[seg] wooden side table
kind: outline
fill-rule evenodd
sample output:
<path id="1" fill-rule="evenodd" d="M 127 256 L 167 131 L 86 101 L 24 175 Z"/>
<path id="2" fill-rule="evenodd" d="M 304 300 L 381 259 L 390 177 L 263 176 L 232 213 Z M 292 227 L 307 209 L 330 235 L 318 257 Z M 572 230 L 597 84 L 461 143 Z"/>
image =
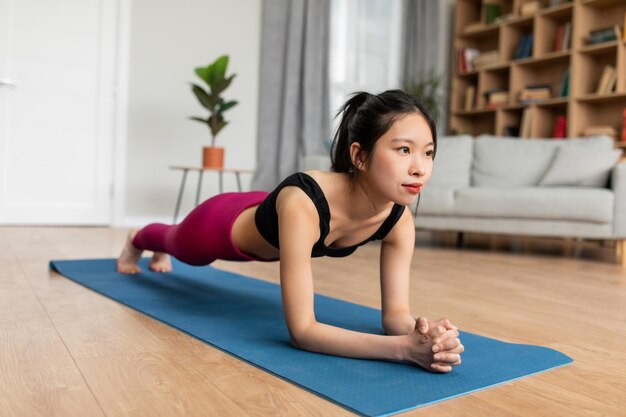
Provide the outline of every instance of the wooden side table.
<path id="1" fill-rule="evenodd" d="M 184 166 L 170 166 L 170 169 L 175 170 L 182 170 L 183 174 L 181 183 L 178 194 L 173 220 L 173 224 L 176 224 L 176 222 L 179 211 L 188 171 L 198 171 L 198 179 L 196 193 L 195 206 L 198 206 L 200 198 L 200 193 L 202 182 L 203 173 L 206 171 L 216 171 L 219 175 L 219 194 L 223 193 L 223 173 L 234 173 L 236 177 L 238 190 L 240 193 L 242 190 L 240 176 L 243 173 L 254 173 L 254 170 L 243 169 L 215 168 L 196 167 Z"/>

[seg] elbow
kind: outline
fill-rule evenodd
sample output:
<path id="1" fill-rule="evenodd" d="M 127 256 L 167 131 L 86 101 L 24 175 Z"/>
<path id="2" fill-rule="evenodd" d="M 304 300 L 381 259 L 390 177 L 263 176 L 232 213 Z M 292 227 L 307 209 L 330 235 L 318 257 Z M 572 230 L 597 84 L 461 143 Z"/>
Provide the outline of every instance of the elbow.
<path id="1" fill-rule="evenodd" d="M 307 347 L 310 344 L 306 341 L 310 339 L 310 330 L 313 326 L 311 325 L 304 327 L 305 326 L 295 329 L 289 329 L 291 345 L 296 348 L 304 350 L 308 350 Z"/>

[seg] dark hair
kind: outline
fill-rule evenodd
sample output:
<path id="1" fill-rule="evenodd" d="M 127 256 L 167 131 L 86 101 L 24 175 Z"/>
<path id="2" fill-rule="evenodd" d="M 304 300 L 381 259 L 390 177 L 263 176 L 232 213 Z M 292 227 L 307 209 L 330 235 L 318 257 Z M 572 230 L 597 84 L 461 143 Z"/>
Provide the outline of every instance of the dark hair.
<path id="1" fill-rule="evenodd" d="M 437 148 L 437 137 L 435 124 L 427 109 L 418 99 L 400 90 L 389 90 L 377 95 L 364 92 L 357 92 L 345 103 L 337 113 L 336 117 L 343 113 L 342 118 L 333 140 L 331 151 L 332 170 L 336 172 L 355 173 L 354 165 L 350 156 L 350 147 L 353 142 L 358 142 L 366 155 L 366 161 L 370 158 L 376 142 L 382 136 L 389 130 L 395 121 L 411 113 L 417 113 L 423 116 L 430 128 L 434 144 L 434 158 Z"/>

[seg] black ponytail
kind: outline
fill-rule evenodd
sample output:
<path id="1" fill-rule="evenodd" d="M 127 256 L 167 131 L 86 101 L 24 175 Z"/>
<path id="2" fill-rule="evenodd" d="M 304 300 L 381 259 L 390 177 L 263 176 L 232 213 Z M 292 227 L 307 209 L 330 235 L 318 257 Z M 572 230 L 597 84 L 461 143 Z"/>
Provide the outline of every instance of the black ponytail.
<path id="1" fill-rule="evenodd" d="M 422 115 L 428 123 L 432 134 L 434 145 L 434 155 L 436 155 L 437 143 L 436 126 L 428 110 L 414 97 L 407 94 L 400 90 L 389 90 L 377 95 L 364 92 L 354 93 L 350 99 L 341 107 L 336 116 L 342 115 L 339 126 L 335 134 L 331 148 L 332 171 L 352 174 L 356 171 L 350 155 L 350 147 L 353 142 L 358 142 L 365 155 L 366 160 L 371 157 L 374 146 L 378 139 L 388 131 L 396 120 L 410 113 L 417 113 Z"/>

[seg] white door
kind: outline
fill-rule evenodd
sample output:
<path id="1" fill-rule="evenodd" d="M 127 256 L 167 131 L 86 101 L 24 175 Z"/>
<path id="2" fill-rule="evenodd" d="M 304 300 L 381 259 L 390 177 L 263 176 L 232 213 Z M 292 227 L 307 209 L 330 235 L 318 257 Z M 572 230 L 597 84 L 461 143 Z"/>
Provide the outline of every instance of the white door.
<path id="1" fill-rule="evenodd" d="M 0 0 L 0 224 L 110 224 L 112 215 L 112 164 L 117 0 Z"/>

